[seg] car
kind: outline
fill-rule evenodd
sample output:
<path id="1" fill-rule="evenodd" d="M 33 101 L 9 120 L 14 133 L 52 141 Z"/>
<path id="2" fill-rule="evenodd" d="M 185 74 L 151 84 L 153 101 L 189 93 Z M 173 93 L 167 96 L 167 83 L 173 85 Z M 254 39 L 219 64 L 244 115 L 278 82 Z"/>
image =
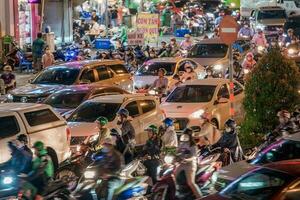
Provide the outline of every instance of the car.
<path id="1" fill-rule="evenodd" d="M 229 86 L 230 80 L 228 79 L 211 78 L 200 80 L 188 81 L 175 88 L 162 103 L 160 107 L 168 117 L 175 119 L 175 128 L 178 133 L 182 132 L 187 127 L 192 127 L 199 126 L 199 119 L 202 114 L 208 113 L 211 119 L 211 121 L 217 128 L 222 129 L 226 120 L 230 118 Z M 244 87 L 236 81 L 234 81 L 234 93 L 235 97 L 234 101 L 235 117 L 239 123 L 243 119 L 244 111 L 243 113 L 242 103 L 244 96 Z"/>
<path id="2" fill-rule="evenodd" d="M 119 94 L 128 94 L 130 93 L 118 87 L 111 85 L 112 86 L 106 85 L 75 85 L 55 92 L 48 97 L 47 97 L 43 103 L 47 104 L 53 107 L 55 111 L 59 113 L 64 116 L 68 114 L 71 114 L 72 111 L 77 108 L 80 104 L 86 100 L 87 100 L 96 96 L 106 95 Z"/>
<path id="3" fill-rule="evenodd" d="M 231 164 L 220 169 L 218 177 L 216 183 L 215 188 L 219 191 L 221 190 L 241 175 L 250 170 L 254 168 L 258 165 L 262 165 L 268 163 L 278 161 L 292 159 L 300 159 L 300 132 L 287 136 L 272 144 L 266 148 L 261 151 L 254 159 L 250 160 L 246 160 Z"/>
<path id="4" fill-rule="evenodd" d="M 119 86 L 124 89 L 130 91 L 132 90 L 132 84 L 131 75 L 129 74 L 122 61 L 114 60 L 89 60 L 87 61 L 83 61 L 71 62 L 53 66 L 48 67 L 43 70 L 28 84 L 24 86 L 12 90 L 8 96 L 8 100 L 15 102 L 32 103 L 43 102 L 48 96 L 54 92 L 62 89 L 67 87 L 71 85 L 76 85 L 89 84 L 93 85 L 106 84 L 115 85 Z"/>
<path id="5" fill-rule="evenodd" d="M 264 165 L 265 166 L 257 166 L 249 172 L 244 174 L 225 188 L 220 192 L 200 199 L 203 200 L 247 200 L 298 200 L 300 196 L 300 159 L 297 160 L 289 160 L 276 162 Z"/>
<path id="6" fill-rule="evenodd" d="M 134 89 L 138 91 L 138 90 L 143 89 L 148 89 L 158 77 L 158 70 L 163 67 L 166 71 L 166 76 L 169 80 L 169 84 L 170 83 L 172 78 L 175 74 L 182 75 L 184 71 L 184 66 L 186 63 L 190 63 L 198 75 L 198 78 L 204 78 L 205 74 L 204 72 L 205 72 L 204 68 L 192 59 L 189 59 L 177 57 L 176 58 L 172 57 L 166 57 L 162 58 L 156 58 L 145 62 L 136 72 L 133 77 L 134 85 Z"/>
<path id="7" fill-rule="evenodd" d="M 224 44 L 219 38 L 212 38 L 210 39 L 204 39 L 194 45 L 193 46 L 189 52 L 188 56 L 187 57 L 192 59 L 206 68 L 210 68 L 217 72 L 219 72 L 222 76 L 223 77 L 225 73 L 226 73 L 229 66 L 229 50 L 228 45 Z M 242 46 L 242 50 L 240 59 L 236 61 L 240 62 L 241 63 L 244 56 L 249 50 L 249 40 L 243 38 L 239 38 L 236 42 L 236 44 Z"/>
<path id="8" fill-rule="evenodd" d="M 287 17 L 285 9 L 279 6 L 267 6 L 265 7 L 259 7 L 255 10 L 252 13 L 250 20 L 250 26 L 255 30 L 259 29 L 263 30 L 264 33 L 267 38 L 277 38 L 278 32 L 278 30 L 282 28 L 283 29 L 285 24 L 287 20 Z"/>
<path id="9" fill-rule="evenodd" d="M 137 145 L 141 145 L 145 144 L 148 136 L 144 130 L 150 125 L 153 124 L 159 126 L 164 118 L 164 115 L 162 111 L 159 107 L 159 100 L 155 97 L 142 94 L 122 94 L 118 95 L 100 96 L 88 100 L 82 103 L 71 115 L 67 120 L 70 130 L 72 138 L 71 139 L 71 144 L 73 148 L 80 144 L 89 136 L 93 135 L 98 134 L 98 130 L 95 121 L 99 116 L 103 116 L 107 118 L 109 122 L 108 124 L 108 128 L 119 128 L 117 114 L 120 108 L 126 108 L 129 112 L 136 134 L 136 141 Z"/>
<path id="10" fill-rule="evenodd" d="M 57 168 L 59 163 L 67 159 L 70 155 L 70 131 L 67 126 L 67 122 L 60 115 L 56 114 L 54 110 L 48 105 L 41 104 L 25 103 L 2 103 L 0 106 L 0 134 L 0 163 L 7 161 L 10 157 L 10 153 L 7 144 L 10 141 L 15 140 L 18 135 L 23 134 L 28 135 L 29 147 L 33 146 L 34 142 L 38 141 L 42 141 L 47 148 L 48 152 L 52 159 L 55 167 Z"/>

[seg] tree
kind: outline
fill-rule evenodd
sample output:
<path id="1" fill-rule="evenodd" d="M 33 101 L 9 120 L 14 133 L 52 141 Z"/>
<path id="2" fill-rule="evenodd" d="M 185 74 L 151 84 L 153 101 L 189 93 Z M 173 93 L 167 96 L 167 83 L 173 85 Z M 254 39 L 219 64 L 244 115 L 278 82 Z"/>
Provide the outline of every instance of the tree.
<path id="1" fill-rule="evenodd" d="M 262 57 L 249 76 L 248 80 L 246 82 L 245 91 L 244 108 L 246 113 L 245 120 L 242 125 L 242 133 L 241 135 L 243 143 L 247 143 L 257 142 L 257 137 L 261 134 L 265 134 L 274 129 L 278 122 L 276 115 L 279 110 L 285 109 L 291 111 L 300 101 L 298 90 L 300 85 L 300 77 L 299 70 L 294 61 L 285 58 L 281 53 L 279 49 L 272 49 L 269 53 Z"/>

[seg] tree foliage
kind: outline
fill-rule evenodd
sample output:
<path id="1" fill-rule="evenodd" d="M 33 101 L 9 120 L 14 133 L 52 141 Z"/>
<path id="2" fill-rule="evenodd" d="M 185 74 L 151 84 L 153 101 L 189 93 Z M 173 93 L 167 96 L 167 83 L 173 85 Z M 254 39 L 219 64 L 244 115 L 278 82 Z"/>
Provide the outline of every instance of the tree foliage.
<path id="1" fill-rule="evenodd" d="M 294 61 L 285 58 L 281 53 L 279 49 L 273 49 L 260 60 L 249 76 L 246 82 L 245 91 L 244 107 L 246 114 L 244 123 L 242 125 L 242 133 L 249 136 L 264 134 L 274 129 L 278 122 L 276 115 L 278 111 L 283 109 L 292 110 L 299 102 L 299 94 L 298 92 L 300 84 L 300 77 L 299 70 Z M 255 138 L 249 138 L 251 142 L 255 142 Z"/>

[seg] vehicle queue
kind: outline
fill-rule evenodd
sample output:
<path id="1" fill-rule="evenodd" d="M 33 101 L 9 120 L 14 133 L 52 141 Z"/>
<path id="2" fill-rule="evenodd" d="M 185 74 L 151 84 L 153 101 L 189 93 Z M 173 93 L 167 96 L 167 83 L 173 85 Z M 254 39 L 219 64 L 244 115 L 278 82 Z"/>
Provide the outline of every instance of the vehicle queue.
<path id="1" fill-rule="evenodd" d="M 233 120 L 230 115 L 230 90 L 228 77 L 229 55 L 229 47 L 216 38 L 202 40 L 192 46 L 184 58 L 165 57 L 152 59 L 144 62 L 132 75 L 123 61 L 117 60 L 94 60 L 76 61 L 47 67 L 39 73 L 26 85 L 9 91 L 0 104 L 1 144 L 1 174 L 0 199 L 33 199 L 38 197 L 44 199 L 196 199 L 209 196 L 203 199 L 297 199 L 299 192 L 299 160 L 299 125 L 300 115 L 299 108 L 292 113 L 283 110 L 278 113 L 279 125 L 275 132 L 267 136 L 264 143 L 244 153 L 238 137 L 238 125 L 243 119 L 244 78 L 255 65 L 251 59 L 257 59 L 272 46 L 272 39 L 268 42 L 263 30 L 258 28 L 253 35 L 249 31 L 249 38 L 244 37 L 235 43 L 234 102 L 235 115 Z M 292 59 L 299 56 L 295 37 L 290 29 L 282 41 L 275 40 L 285 54 Z M 257 11 L 264 14 L 257 14 L 257 19 L 269 11 L 264 8 Z M 209 197 L 216 190 L 221 191 Z M 272 7 L 271 11 L 280 10 Z M 27 160 L 34 160 L 33 165 Z"/>

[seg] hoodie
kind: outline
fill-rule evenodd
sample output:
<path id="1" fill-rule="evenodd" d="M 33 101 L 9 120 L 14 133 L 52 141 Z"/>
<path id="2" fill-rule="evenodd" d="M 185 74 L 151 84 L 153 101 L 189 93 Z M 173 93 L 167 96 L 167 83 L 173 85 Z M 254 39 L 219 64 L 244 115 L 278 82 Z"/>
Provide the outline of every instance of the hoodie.
<path id="1" fill-rule="evenodd" d="M 178 143 L 177 134 L 176 134 L 174 126 L 169 126 L 166 130 L 162 137 L 161 138 L 162 142 L 164 147 L 178 147 Z"/>

